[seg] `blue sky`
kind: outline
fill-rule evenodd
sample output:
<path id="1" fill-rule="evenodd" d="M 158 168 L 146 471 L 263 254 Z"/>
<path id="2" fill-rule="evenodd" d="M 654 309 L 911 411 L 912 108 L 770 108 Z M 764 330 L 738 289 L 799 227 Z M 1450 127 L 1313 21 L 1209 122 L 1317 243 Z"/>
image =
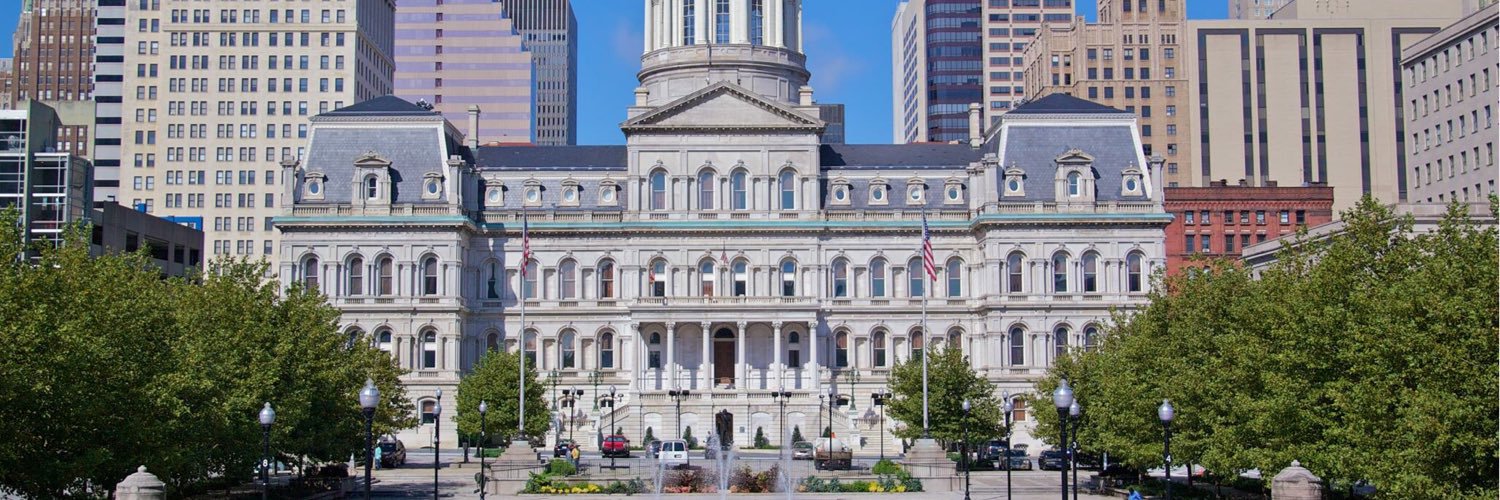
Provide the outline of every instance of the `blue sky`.
<path id="1" fill-rule="evenodd" d="M 804 45 L 818 102 L 846 104 L 846 136 L 850 143 L 889 143 L 891 138 L 890 44 L 889 25 L 899 0 L 807 0 L 804 5 Z M 643 42 L 640 0 L 572 0 L 579 25 L 579 144 L 618 144 L 624 141 L 618 126 L 632 100 Z M 1226 18 L 1227 0 L 1187 0 L 1191 18 Z M 0 0 L 0 40 L 9 40 L 19 13 L 21 0 Z M 1076 10 L 1093 19 L 1095 6 L 1094 0 L 1078 0 Z M 0 57 L 9 57 L 13 48 L 7 43 L 0 43 Z"/>

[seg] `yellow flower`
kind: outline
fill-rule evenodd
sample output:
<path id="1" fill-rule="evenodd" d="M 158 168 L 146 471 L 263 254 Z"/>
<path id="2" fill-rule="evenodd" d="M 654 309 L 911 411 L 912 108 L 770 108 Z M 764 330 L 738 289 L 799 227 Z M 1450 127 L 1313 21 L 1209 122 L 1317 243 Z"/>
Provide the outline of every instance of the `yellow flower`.
<path id="1" fill-rule="evenodd" d="M 905 485 L 898 485 L 895 491 L 898 493 L 902 493 L 906 492 L 906 488 Z"/>

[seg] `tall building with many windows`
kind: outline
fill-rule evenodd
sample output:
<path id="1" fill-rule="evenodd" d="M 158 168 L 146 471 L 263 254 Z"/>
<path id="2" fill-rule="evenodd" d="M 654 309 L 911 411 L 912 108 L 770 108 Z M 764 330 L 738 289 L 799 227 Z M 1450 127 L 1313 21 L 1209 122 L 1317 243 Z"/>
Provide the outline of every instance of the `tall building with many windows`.
<path id="1" fill-rule="evenodd" d="M 962 141 L 968 138 L 969 105 L 976 103 L 983 105 L 983 123 L 994 124 L 1000 115 L 1022 101 L 1026 95 L 1021 54 L 1045 23 L 1068 22 L 1074 14 L 1073 0 L 908 0 L 901 2 L 892 21 L 893 139 L 897 143 Z"/>
<path id="2" fill-rule="evenodd" d="M 534 131 L 536 143 L 540 145 L 571 145 L 577 142 L 578 42 L 577 23 L 570 0 L 494 0 L 503 6 L 503 12 L 523 41 L 523 47 L 532 55 L 535 87 Z"/>
<path id="3" fill-rule="evenodd" d="M 270 219 L 280 211 L 281 162 L 294 162 L 305 154 L 311 116 L 392 92 L 394 7 L 392 0 L 338 0 L 310 3 L 248 3 L 236 1 L 133 0 L 127 5 L 122 108 L 123 136 L 120 200 L 141 210 L 202 228 L 214 254 L 272 255 L 278 238 Z"/>
<path id="4" fill-rule="evenodd" d="M 533 55 L 523 47 L 523 39 L 514 28 L 514 21 L 505 16 L 503 4 L 488 0 L 409 0 L 398 3 L 395 32 L 395 95 L 410 101 L 426 101 L 453 123 L 467 123 L 469 107 L 476 106 L 480 109 L 477 140 L 481 142 L 532 143 L 538 102 L 534 97 L 537 87 L 533 72 Z"/>
<path id="5" fill-rule="evenodd" d="M 1500 64 L 1496 64 L 1500 40 L 1500 8 L 1491 3 L 1426 39 L 1408 47 L 1402 52 L 1403 90 L 1407 136 L 1398 140 L 1406 140 L 1406 174 L 1401 176 L 1401 199 L 1412 203 L 1487 202 L 1489 195 L 1495 193 L 1497 180 L 1495 115 L 1500 85 Z"/>
<path id="6" fill-rule="evenodd" d="M 93 90 L 95 1 L 91 0 L 25 0 L 14 32 L 12 84 L 8 105 L 15 107 L 23 100 L 54 101 L 87 101 L 93 98 Z M 89 124 L 61 124 L 56 148 L 85 157 L 89 156 Z"/>
<path id="7" fill-rule="evenodd" d="M 1094 346 L 1111 315 L 1146 304 L 1152 272 L 1165 264 L 1160 160 L 1143 156 L 1134 114 L 1065 95 L 1047 96 L 1014 109 L 982 136 L 976 109 L 964 144 L 831 144 L 807 78 L 798 0 L 730 0 L 721 12 L 698 10 L 709 1 L 646 0 L 646 46 L 633 105 L 625 110 L 622 146 L 487 146 L 463 142 L 460 130 L 434 111 L 388 96 L 315 116 L 306 159 L 285 169 L 278 274 L 285 283 L 320 288 L 341 311 L 341 331 L 387 350 L 408 373 L 403 379 L 424 425 L 397 433 L 408 440 L 431 436 L 436 389 L 450 392 L 488 350 L 513 349 L 560 387 L 588 387 L 591 375 L 618 393 L 586 391 L 574 417 L 580 436 L 620 429 L 635 442 L 687 432 L 746 447 L 759 431 L 776 443 L 827 425 L 863 454 L 900 449 L 867 403 L 897 363 L 915 361 L 931 348 L 961 349 L 995 393 L 1026 394 L 1057 358 Z M 1018 398 L 1016 441 L 1042 447 L 1024 398 Z M 932 239 L 931 273 L 921 250 L 924 226 Z M 957 412 L 958 401 L 937 399 L 933 412 Z M 787 391 L 784 421 L 770 391 Z M 444 423 L 442 440 L 452 442 L 454 426 Z"/>

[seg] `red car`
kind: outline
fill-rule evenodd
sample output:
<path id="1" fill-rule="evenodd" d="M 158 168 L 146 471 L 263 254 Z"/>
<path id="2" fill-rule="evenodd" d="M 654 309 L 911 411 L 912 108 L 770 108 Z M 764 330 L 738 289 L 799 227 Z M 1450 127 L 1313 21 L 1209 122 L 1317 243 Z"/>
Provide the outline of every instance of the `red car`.
<path id="1" fill-rule="evenodd" d="M 611 435 L 604 438 L 602 446 L 602 456 L 607 457 L 629 457 L 630 453 L 629 448 L 629 440 L 622 435 Z"/>

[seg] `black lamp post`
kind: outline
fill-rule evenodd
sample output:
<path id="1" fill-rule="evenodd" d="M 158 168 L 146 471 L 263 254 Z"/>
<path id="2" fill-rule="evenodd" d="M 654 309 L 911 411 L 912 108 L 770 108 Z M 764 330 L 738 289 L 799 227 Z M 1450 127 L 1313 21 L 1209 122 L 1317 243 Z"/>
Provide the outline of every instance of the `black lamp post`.
<path id="1" fill-rule="evenodd" d="M 442 390 L 438 389 L 435 394 L 436 400 L 433 409 L 434 423 L 435 425 L 433 433 L 434 465 L 434 500 L 439 497 L 440 436 L 441 418 L 442 407 L 441 402 Z"/>
<path id="2" fill-rule="evenodd" d="M 830 449 L 832 449 L 832 440 L 837 436 L 833 430 L 834 419 L 833 414 L 834 408 L 838 400 L 838 395 L 835 387 L 830 385 L 828 395 L 828 437 L 830 440 Z"/>
<path id="3" fill-rule="evenodd" d="M 592 409 L 596 411 L 599 409 L 599 386 L 604 374 L 595 369 L 588 377 L 594 388 L 594 393 Z"/>
<path id="4" fill-rule="evenodd" d="M 486 469 L 486 463 L 484 451 L 484 445 L 487 444 L 487 433 L 486 418 L 488 407 L 486 401 L 481 401 L 477 408 L 481 418 L 481 425 L 480 444 L 478 448 L 481 460 L 481 466 L 479 474 L 480 491 L 479 495 L 482 500 L 486 497 L 487 484 Z"/>
<path id="5" fill-rule="evenodd" d="M 848 373 L 850 382 L 849 386 L 850 390 L 849 401 L 849 414 L 853 416 L 856 409 L 855 401 L 857 394 L 857 384 L 861 378 L 858 370 L 851 368 Z"/>
<path id="6" fill-rule="evenodd" d="M 791 396 L 791 392 L 786 390 L 783 386 L 771 393 L 773 400 L 777 401 L 780 409 L 779 418 L 779 422 L 780 434 L 782 438 L 783 448 L 789 452 L 791 444 L 790 439 L 790 435 L 785 428 L 785 407 L 787 402 Z"/>
<path id="7" fill-rule="evenodd" d="M 1069 407 L 1069 415 L 1072 427 L 1071 438 L 1072 436 L 1071 444 L 1069 451 L 1070 467 L 1073 475 L 1072 479 L 1073 483 L 1072 488 L 1074 500 L 1078 500 L 1077 455 L 1078 447 L 1078 432 L 1079 418 L 1081 414 L 1081 408 L 1076 399 Z"/>
<path id="8" fill-rule="evenodd" d="M 1011 454 L 1012 414 L 1014 410 L 1014 405 L 1007 391 L 1002 393 L 1005 428 L 1005 436 L 1004 465 L 1006 473 L 1006 486 L 1007 500 L 1010 500 L 1012 496 L 1011 479 L 1011 468 L 1010 458 Z"/>
<path id="9" fill-rule="evenodd" d="M 1074 395 L 1066 379 L 1062 379 L 1053 394 L 1053 401 L 1057 410 L 1059 431 L 1061 436 L 1059 446 L 1066 450 L 1068 441 L 1067 430 L 1067 417 L 1069 408 L 1073 403 Z M 1062 500 L 1068 500 L 1068 472 L 1063 468 L 1060 472 L 1060 488 Z"/>
<path id="10" fill-rule="evenodd" d="M 262 500 L 268 499 L 270 457 L 269 438 L 270 430 L 275 420 L 276 415 L 269 402 L 266 402 L 260 411 L 258 417 L 263 433 L 263 452 L 261 472 L 262 486 Z"/>
<path id="11" fill-rule="evenodd" d="M 817 429 L 814 430 L 816 436 L 815 440 L 822 437 L 823 427 L 823 404 L 827 396 L 823 394 L 819 394 L 819 408 L 817 412 L 818 420 Z"/>
<path id="12" fill-rule="evenodd" d="M 970 500 L 970 473 L 971 465 L 969 461 L 970 444 L 968 435 L 969 425 L 969 420 L 971 409 L 971 402 L 966 398 L 962 404 L 964 415 L 962 457 L 961 463 L 963 464 L 965 475 L 965 491 L 964 500 Z"/>
<path id="13" fill-rule="evenodd" d="M 379 390 L 374 384 L 372 379 L 367 379 L 365 386 L 358 394 L 366 425 L 366 442 L 364 460 L 365 464 L 365 499 L 369 500 L 371 496 L 371 471 L 373 464 L 374 443 L 373 438 L 373 417 L 379 401 Z"/>
<path id="14" fill-rule="evenodd" d="M 1164 431 L 1164 449 L 1163 454 L 1166 483 L 1166 499 L 1170 500 L 1172 487 L 1171 472 L 1172 462 L 1170 452 L 1170 441 L 1171 437 L 1170 424 L 1175 416 L 1175 410 L 1168 400 L 1164 399 L 1158 410 L 1158 417 L 1162 424 Z"/>
<path id="15" fill-rule="evenodd" d="M 669 390 L 669 396 L 674 399 L 676 411 L 676 424 L 678 435 L 677 439 L 683 440 L 683 429 L 681 423 L 681 406 L 682 400 L 690 397 L 690 391 L 686 389 L 674 389 Z M 691 455 L 689 452 L 687 455 L 687 462 L 690 466 Z"/>
<path id="16" fill-rule="evenodd" d="M 617 422 L 617 415 L 615 411 L 616 406 L 617 388 L 612 384 L 609 389 L 609 403 L 611 418 L 611 422 L 610 435 L 614 435 Z M 613 470 L 616 468 L 615 455 L 611 454 L 610 469 Z M 625 448 L 627 452 L 628 454 L 628 448 Z M 622 435 L 620 439 L 624 439 Z"/>
<path id="17" fill-rule="evenodd" d="M 884 435 L 885 407 L 892 395 L 888 390 L 887 391 L 872 393 L 871 397 L 874 405 L 880 408 L 879 425 L 880 423 L 879 440 L 879 446 L 880 460 L 885 460 L 883 441 Z"/>

